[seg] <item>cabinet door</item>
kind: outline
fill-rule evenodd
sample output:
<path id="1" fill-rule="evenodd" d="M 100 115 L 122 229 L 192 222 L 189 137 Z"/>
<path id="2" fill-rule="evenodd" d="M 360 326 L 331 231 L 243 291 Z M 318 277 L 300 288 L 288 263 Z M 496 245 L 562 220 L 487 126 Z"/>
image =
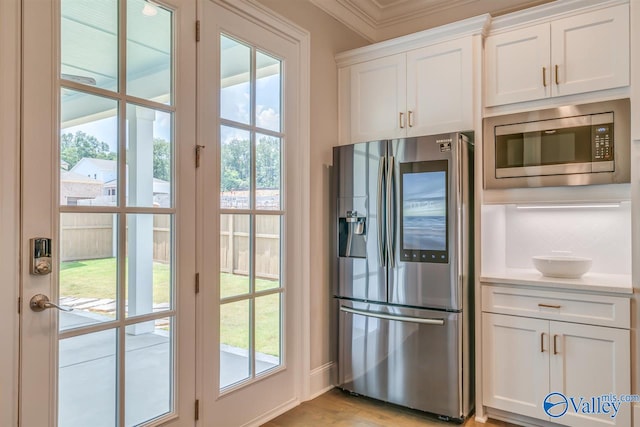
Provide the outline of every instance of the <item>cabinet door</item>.
<path id="1" fill-rule="evenodd" d="M 404 53 L 357 64 L 351 67 L 351 143 L 397 138 L 405 136 L 406 116 L 406 56 Z"/>
<path id="2" fill-rule="evenodd" d="M 542 419 L 549 419 L 541 406 L 548 391 L 549 371 L 549 337 L 548 333 L 549 321 L 529 318 L 483 313 L 482 351 L 483 365 L 483 403 L 490 407 Z"/>
<path id="3" fill-rule="evenodd" d="M 472 81 L 473 77 L 472 62 L 472 41 L 471 37 L 439 44 L 407 52 L 407 107 L 408 121 L 407 136 L 417 136 L 473 129 L 473 104 Z"/>
<path id="4" fill-rule="evenodd" d="M 629 4 L 613 7 L 555 21 L 551 25 L 551 43 L 553 74 L 553 96 L 564 95 L 625 86 L 629 84 Z M 557 66 L 557 81 L 555 75 Z"/>
<path id="5" fill-rule="evenodd" d="M 564 424 L 579 427 L 621 426 L 630 427 L 630 403 L 622 403 L 615 418 L 605 414 L 599 415 L 584 414 L 580 412 L 585 402 L 592 406 L 591 398 L 611 394 L 630 394 L 630 332 L 627 330 L 551 321 L 550 326 L 550 391 L 564 394 L 568 400 L 567 411 L 563 416 L 553 420 Z M 573 408 L 574 403 L 578 408 L 578 414 Z M 580 397 L 584 399 L 581 404 Z"/>
<path id="6" fill-rule="evenodd" d="M 550 59 L 550 24 L 541 24 L 534 26 L 490 36 L 486 39 L 485 48 L 485 86 L 486 106 L 491 106 L 545 98 L 550 95 L 551 75 L 549 67 Z"/>

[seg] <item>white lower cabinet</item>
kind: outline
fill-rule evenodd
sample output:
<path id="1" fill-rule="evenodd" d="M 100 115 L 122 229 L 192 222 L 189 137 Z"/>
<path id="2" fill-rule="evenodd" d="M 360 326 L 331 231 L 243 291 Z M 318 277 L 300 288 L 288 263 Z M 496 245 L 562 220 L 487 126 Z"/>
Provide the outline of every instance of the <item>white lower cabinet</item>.
<path id="1" fill-rule="evenodd" d="M 614 405 L 606 401 L 611 395 L 630 394 L 630 329 L 616 328 L 549 320 L 549 310 L 542 301 L 544 318 L 526 317 L 487 312 L 483 303 L 482 326 L 482 378 L 483 403 L 486 407 L 569 426 L 584 427 L 618 426 L 631 427 L 631 404 L 618 402 Z M 548 410 L 551 415 L 559 415 L 566 409 L 565 413 L 557 417 L 548 416 L 544 408 L 545 397 L 551 393 L 561 393 L 550 397 L 549 402 L 559 404 Z"/>

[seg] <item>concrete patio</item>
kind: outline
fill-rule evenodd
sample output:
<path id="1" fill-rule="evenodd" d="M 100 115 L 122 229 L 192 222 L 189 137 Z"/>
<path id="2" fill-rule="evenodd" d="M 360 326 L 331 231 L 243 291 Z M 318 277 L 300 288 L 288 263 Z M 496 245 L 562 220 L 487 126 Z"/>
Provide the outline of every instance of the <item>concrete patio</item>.
<path id="1" fill-rule="evenodd" d="M 59 360 L 59 427 L 116 427 L 117 339 L 114 329 L 65 339 L 60 341 Z M 156 323 L 156 331 L 135 335 L 127 334 L 125 341 L 125 427 L 135 426 L 172 411 L 172 402 L 171 343 L 168 328 L 169 322 Z M 248 351 L 221 344 L 221 385 L 225 387 L 247 378 L 249 371 Z M 60 312 L 60 323 L 63 330 L 95 323 L 109 318 L 100 314 L 89 312 L 83 307 L 85 311 L 79 309 L 72 312 Z M 256 372 L 263 372 L 279 364 L 278 359 L 272 356 L 257 354 Z M 87 301 L 75 306 L 86 305 Z"/>

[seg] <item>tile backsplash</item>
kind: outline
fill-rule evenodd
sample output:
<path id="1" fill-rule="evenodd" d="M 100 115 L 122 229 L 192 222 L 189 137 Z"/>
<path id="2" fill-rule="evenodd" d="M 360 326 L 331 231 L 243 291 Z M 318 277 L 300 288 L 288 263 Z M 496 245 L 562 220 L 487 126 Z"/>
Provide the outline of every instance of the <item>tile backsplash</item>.
<path id="1" fill-rule="evenodd" d="M 590 272 L 608 274 L 631 274 L 631 202 L 622 202 L 619 207 L 610 208 L 600 207 L 579 207 L 552 209 L 521 209 L 514 205 L 505 205 L 504 232 L 505 268 L 533 268 L 531 257 L 537 255 L 571 255 L 593 258 L 593 263 Z"/>

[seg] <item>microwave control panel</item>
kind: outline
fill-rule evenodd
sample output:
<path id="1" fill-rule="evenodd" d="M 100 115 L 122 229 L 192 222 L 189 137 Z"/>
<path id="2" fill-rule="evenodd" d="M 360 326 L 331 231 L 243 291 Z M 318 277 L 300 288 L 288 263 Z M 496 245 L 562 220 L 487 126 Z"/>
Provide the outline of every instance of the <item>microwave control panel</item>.
<path id="1" fill-rule="evenodd" d="M 593 161 L 609 161 L 613 160 L 613 123 L 601 124 L 592 126 L 593 144 Z"/>

